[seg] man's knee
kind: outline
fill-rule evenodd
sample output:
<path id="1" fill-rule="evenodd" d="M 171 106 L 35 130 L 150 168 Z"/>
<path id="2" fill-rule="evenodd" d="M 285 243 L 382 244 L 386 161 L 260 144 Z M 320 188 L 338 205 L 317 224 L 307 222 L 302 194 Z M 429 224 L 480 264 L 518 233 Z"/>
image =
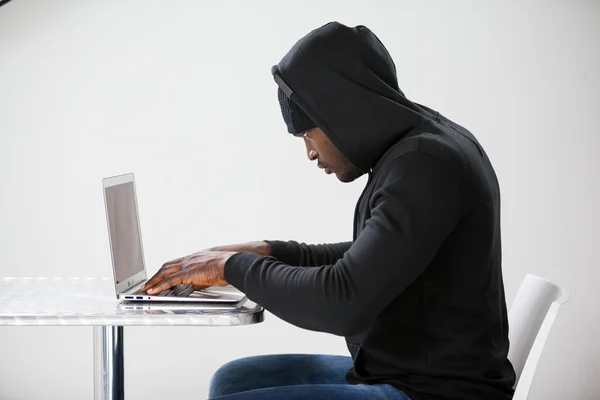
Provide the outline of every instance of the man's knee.
<path id="1" fill-rule="evenodd" d="M 250 377 L 253 365 L 256 366 L 257 357 L 248 357 L 244 358 L 238 359 L 229 362 L 223 365 L 215 372 L 211 378 L 209 388 L 209 398 L 212 398 L 240 392 L 246 390 L 246 380 Z"/>

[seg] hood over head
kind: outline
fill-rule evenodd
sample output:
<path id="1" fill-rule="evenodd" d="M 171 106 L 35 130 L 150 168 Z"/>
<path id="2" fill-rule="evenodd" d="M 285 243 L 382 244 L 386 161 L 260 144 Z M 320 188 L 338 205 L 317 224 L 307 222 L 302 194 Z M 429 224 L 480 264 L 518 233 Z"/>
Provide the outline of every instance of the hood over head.
<path id="1" fill-rule="evenodd" d="M 278 98 L 280 105 L 281 111 L 289 133 L 296 134 L 300 134 L 317 126 L 305 113 L 303 110 L 290 99 L 286 95 L 280 87 L 278 90 Z"/>
<path id="2" fill-rule="evenodd" d="M 425 109 L 407 99 L 398 86 L 395 65 L 387 50 L 373 32 L 364 26 L 349 27 L 337 22 L 331 22 L 312 31 L 298 41 L 279 63 L 272 68 L 272 74 L 280 90 L 280 104 L 284 103 L 281 92 L 302 109 L 311 122 L 320 128 L 345 157 L 364 173 L 368 172 L 388 149 L 408 133 L 432 117 Z M 289 132 L 294 131 L 289 118 L 284 115 Z"/>

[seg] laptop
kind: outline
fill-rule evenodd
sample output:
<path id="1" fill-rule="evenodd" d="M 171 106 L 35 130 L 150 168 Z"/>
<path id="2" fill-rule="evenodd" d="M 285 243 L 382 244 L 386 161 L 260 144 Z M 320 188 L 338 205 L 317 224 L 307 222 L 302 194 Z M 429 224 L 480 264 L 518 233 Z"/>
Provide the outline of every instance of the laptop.
<path id="1" fill-rule="evenodd" d="M 241 305 L 236 303 L 202 303 L 204 304 L 179 302 L 180 303 L 152 302 L 147 303 L 123 301 L 117 304 L 117 313 L 122 314 L 131 314 L 135 315 L 144 314 L 185 314 L 192 315 L 203 314 L 208 312 L 213 313 L 236 311 Z"/>
<path id="2" fill-rule="evenodd" d="M 215 286 L 199 291 L 195 291 L 192 285 L 181 284 L 157 294 L 151 295 L 141 290 L 141 286 L 148 280 L 144 258 L 134 175 L 131 173 L 102 179 L 110 251 L 113 269 L 113 274 L 116 294 L 118 299 L 127 301 L 150 302 L 213 303 L 237 303 L 247 299 L 245 294 L 230 285 L 221 287 Z"/>

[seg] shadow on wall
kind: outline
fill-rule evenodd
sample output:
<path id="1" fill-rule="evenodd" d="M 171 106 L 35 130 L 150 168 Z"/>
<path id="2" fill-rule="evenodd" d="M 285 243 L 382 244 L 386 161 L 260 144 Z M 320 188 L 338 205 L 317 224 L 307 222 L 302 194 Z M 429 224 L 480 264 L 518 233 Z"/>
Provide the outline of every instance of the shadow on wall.
<path id="1" fill-rule="evenodd" d="M 17 30 L 9 23 L 13 22 L 17 26 L 22 27 L 23 18 L 16 18 L 15 16 L 24 14 L 28 16 L 27 22 L 34 24 L 52 24 L 55 20 L 57 16 L 62 16 L 66 11 L 71 11 L 77 6 L 84 2 L 55 2 L 51 1 L 39 2 L 15 1 L 9 0 L 0 0 L 0 17 L 2 30 Z M 9 3 L 11 4 L 4 8 L 1 7 Z"/>

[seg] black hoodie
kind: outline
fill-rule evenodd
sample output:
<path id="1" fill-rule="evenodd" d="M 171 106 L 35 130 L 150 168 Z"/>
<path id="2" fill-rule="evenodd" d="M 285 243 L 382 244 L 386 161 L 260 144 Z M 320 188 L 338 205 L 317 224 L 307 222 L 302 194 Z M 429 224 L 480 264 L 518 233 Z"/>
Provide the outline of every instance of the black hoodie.
<path id="1" fill-rule="evenodd" d="M 407 393 L 414 400 L 452 399 L 461 400 L 506 400 L 512 398 L 515 373 L 508 359 L 508 325 L 501 267 L 500 194 L 495 172 L 483 148 L 469 131 L 433 110 L 408 100 L 398 87 L 395 66 L 387 50 L 373 33 L 363 25 L 351 28 L 338 23 L 330 23 L 302 37 L 272 71 L 277 84 L 324 132 L 348 160 L 369 176 L 367 185 L 357 204 L 352 242 L 316 245 L 295 242 L 271 241 L 272 258 L 243 252 L 230 257 L 225 267 L 226 280 L 280 318 L 302 328 L 344 336 L 355 364 L 345 378 L 350 383 L 388 383 Z"/>

